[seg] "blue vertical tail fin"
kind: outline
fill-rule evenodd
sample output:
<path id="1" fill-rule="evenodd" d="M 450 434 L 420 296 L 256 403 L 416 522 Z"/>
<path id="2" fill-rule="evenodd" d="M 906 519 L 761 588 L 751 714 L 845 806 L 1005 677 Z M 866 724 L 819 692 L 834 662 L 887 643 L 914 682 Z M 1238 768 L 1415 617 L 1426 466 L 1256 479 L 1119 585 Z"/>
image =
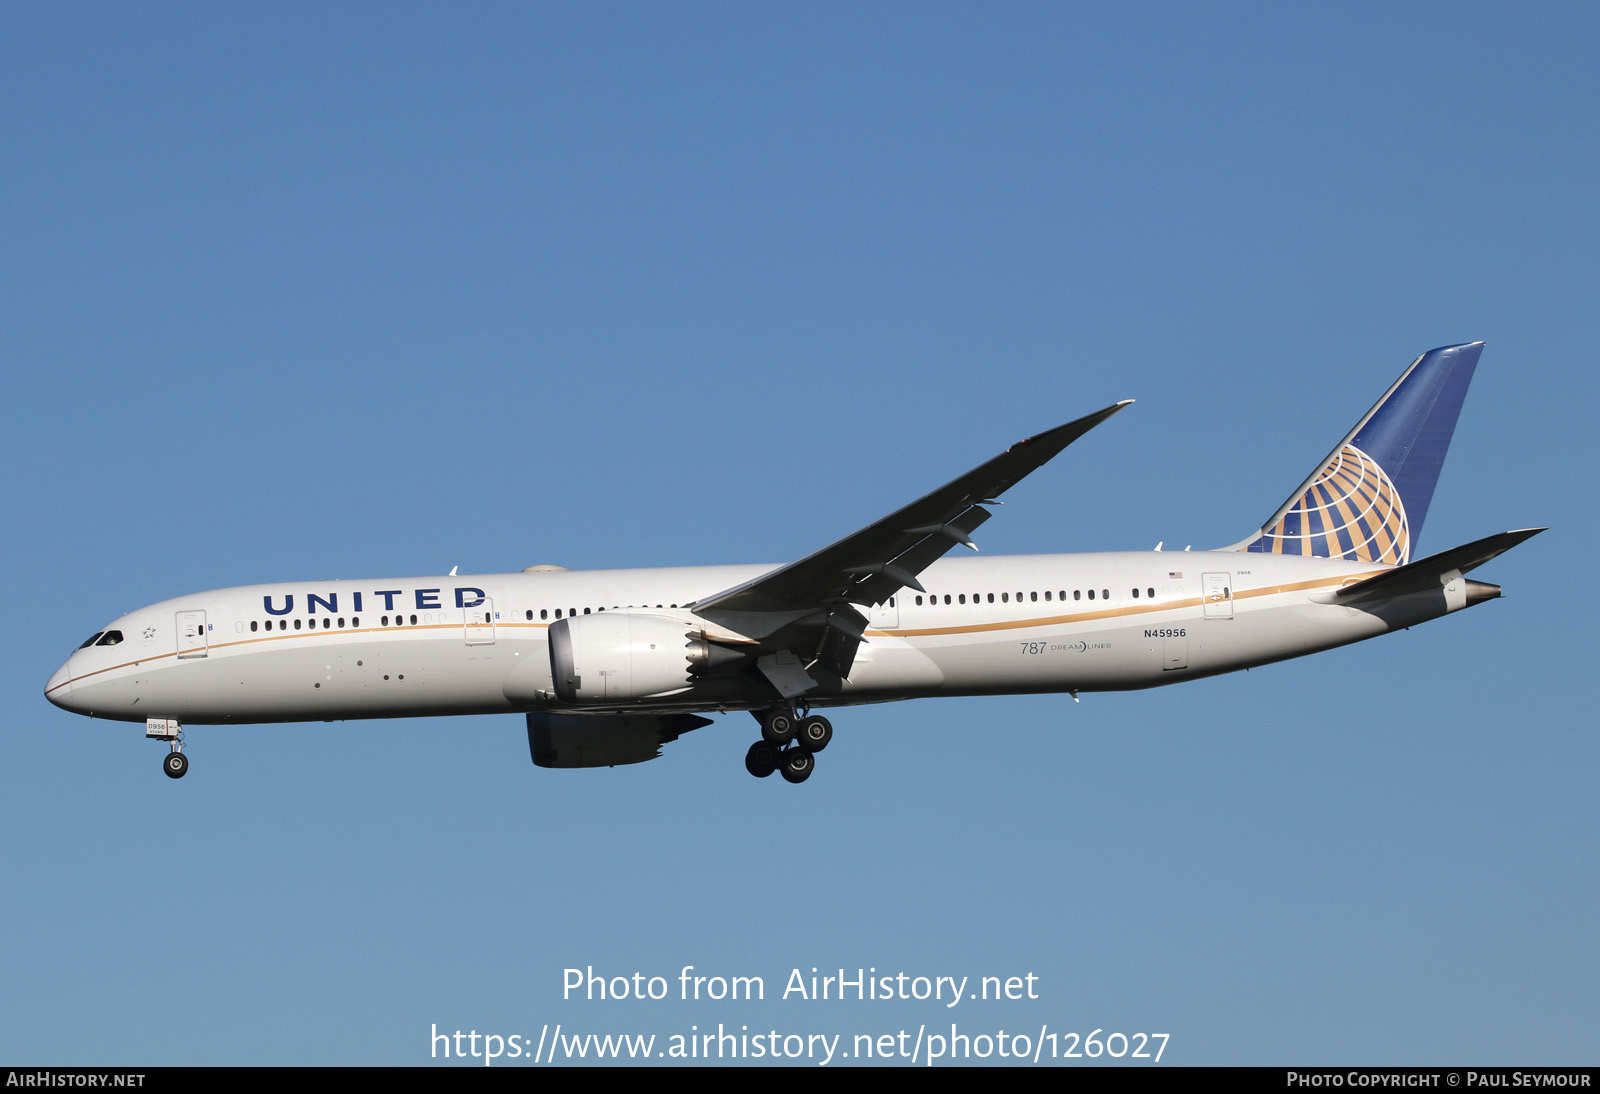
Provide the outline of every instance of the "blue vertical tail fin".
<path id="1" fill-rule="evenodd" d="M 1411 560 L 1460 411 L 1484 344 L 1476 342 L 1433 349 L 1418 358 L 1302 485 L 1257 533 L 1229 549 L 1242 551 L 1305 555 L 1403 565 Z"/>

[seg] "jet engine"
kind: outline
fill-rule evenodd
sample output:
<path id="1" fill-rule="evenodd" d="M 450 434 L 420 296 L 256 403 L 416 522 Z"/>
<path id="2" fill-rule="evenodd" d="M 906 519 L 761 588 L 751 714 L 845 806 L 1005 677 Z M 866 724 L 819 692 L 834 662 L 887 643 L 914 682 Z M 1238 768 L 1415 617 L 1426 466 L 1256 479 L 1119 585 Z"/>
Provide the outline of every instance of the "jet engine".
<path id="1" fill-rule="evenodd" d="M 612 611 L 558 620 L 549 627 L 548 635 L 553 684 L 558 700 L 575 705 L 618 705 L 686 690 L 690 684 L 691 652 L 685 641 L 699 636 L 681 619 L 625 611 Z"/>

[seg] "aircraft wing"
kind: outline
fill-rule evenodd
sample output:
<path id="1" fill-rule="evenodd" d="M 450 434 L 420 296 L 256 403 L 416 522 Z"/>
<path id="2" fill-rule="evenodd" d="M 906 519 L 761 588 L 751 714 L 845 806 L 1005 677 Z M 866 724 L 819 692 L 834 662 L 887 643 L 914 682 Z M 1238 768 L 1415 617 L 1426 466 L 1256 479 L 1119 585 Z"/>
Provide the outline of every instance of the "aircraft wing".
<path id="1" fill-rule="evenodd" d="M 865 621 L 847 605 L 880 603 L 905 586 L 922 591 L 917 575 L 959 542 L 972 546 L 969 534 L 991 516 L 982 503 L 998 496 L 1063 450 L 1066 446 L 1131 403 L 1126 400 L 1019 442 L 999 455 L 889 515 L 801 559 L 695 603 L 691 609 L 700 614 L 725 612 L 784 613 L 815 611 L 819 620 L 826 616 L 830 625 L 858 639 Z"/>

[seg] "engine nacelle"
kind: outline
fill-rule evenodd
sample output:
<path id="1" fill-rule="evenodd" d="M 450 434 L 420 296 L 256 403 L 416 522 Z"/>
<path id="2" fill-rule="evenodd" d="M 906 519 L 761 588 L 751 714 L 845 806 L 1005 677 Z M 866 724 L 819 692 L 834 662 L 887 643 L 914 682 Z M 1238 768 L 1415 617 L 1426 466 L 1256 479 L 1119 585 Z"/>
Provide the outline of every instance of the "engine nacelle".
<path id="1" fill-rule="evenodd" d="M 664 745 L 677 739 L 681 734 L 711 723 L 710 719 L 690 714 L 565 714 L 529 713 L 526 717 L 530 750 L 534 765 L 549 768 L 587 768 L 638 763 L 658 757 Z"/>
<path id="2" fill-rule="evenodd" d="M 690 685 L 690 663 L 686 644 L 692 629 L 681 619 L 624 611 L 612 611 L 558 620 L 549 627 L 548 636 L 553 685 L 559 701 L 577 705 L 618 705 L 684 690 Z"/>

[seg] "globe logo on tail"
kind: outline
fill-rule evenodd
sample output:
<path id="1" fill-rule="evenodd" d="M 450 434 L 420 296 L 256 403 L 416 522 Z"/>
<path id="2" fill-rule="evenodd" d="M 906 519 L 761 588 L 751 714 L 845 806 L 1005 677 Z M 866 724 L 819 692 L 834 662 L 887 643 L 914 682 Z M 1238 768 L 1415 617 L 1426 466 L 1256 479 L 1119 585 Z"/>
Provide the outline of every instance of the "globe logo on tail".
<path id="1" fill-rule="evenodd" d="M 1346 444 L 1334 455 L 1296 501 L 1247 550 L 1274 553 L 1304 555 L 1400 565 L 1410 561 L 1410 534 L 1404 506 L 1393 482 L 1375 460 L 1353 444 Z"/>

